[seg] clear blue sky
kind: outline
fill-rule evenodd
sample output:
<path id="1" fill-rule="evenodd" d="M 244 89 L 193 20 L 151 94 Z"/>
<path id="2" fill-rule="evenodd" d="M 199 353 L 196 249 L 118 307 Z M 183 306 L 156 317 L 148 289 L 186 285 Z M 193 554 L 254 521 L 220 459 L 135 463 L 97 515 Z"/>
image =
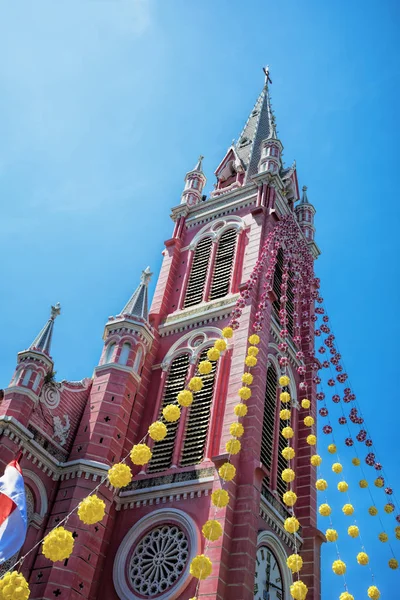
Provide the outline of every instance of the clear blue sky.
<path id="1" fill-rule="evenodd" d="M 233 137 L 237 137 L 263 83 L 262 65 L 271 64 L 272 97 L 287 163 L 297 160 L 299 182 L 309 186 L 309 198 L 316 207 L 317 241 L 323 253 L 316 266 L 337 339 L 372 435 L 394 487 L 399 473 L 396 454 L 399 423 L 397 406 L 399 273 L 399 203 L 397 185 L 399 122 L 399 2 L 288 0 L 284 2 L 217 0 L 38 0 L 31 2 L 2 3 L 0 10 L 0 95 L 1 302 L 0 387 L 6 386 L 13 372 L 17 352 L 27 347 L 48 317 L 50 303 L 61 301 L 62 307 L 52 346 L 58 378 L 79 379 L 91 375 L 101 351 L 103 326 L 109 315 L 118 313 L 137 284 L 141 270 L 149 264 L 156 274 L 160 266 L 163 243 L 172 233 L 169 208 L 179 202 L 185 172 L 193 166 L 200 152 L 204 154 L 209 190 L 213 182 L 213 172 Z M 379 524 L 366 515 L 367 495 L 351 491 L 375 574 L 386 600 L 399 598 L 400 575 L 385 567 L 390 550 L 376 540 Z M 356 598 L 365 598 L 369 569 L 354 564 L 359 545 L 355 540 L 347 541 L 336 493 L 330 497 L 342 534 L 339 549 L 349 564 L 349 583 Z M 331 574 L 332 547 L 325 550 L 323 564 L 324 600 L 338 599 L 343 580 Z M 359 477 L 349 466 L 346 475 L 354 491 Z M 393 517 L 383 518 L 392 533 Z M 381 508 L 384 494 L 377 494 Z"/>

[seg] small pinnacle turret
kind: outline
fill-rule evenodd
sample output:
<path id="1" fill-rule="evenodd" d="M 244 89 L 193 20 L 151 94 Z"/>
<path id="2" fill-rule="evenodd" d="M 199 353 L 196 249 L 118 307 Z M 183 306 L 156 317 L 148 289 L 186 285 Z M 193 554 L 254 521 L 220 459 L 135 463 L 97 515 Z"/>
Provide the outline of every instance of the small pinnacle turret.
<path id="1" fill-rule="evenodd" d="M 316 211 L 313 205 L 309 202 L 307 194 L 307 186 L 303 186 L 302 191 L 302 195 L 301 200 L 297 206 L 296 205 L 295 211 L 299 225 L 305 236 L 308 242 L 313 242 L 315 234 L 314 220 L 314 216 Z"/>
<path id="2" fill-rule="evenodd" d="M 204 157 L 200 155 L 194 169 L 188 172 L 185 177 L 185 187 L 181 199 L 181 204 L 186 204 L 189 206 L 195 206 L 201 199 L 204 186 L 207 181 L 202 169 L 202 161 Z"/>
<path id="3" fill-rule="evenodd" d="M 50 356 L 51 343 L 52 339 L 55 318 L 59 315 L 61 311 L 61 307 L 60 303 L 57 303 L 53 306 L 51 306 L 51 311 L 50 318 L 29 347 L 29 350 L 33 350 L 42 352 L 47 355 Z"/>
<path id="4" fill-rule="evenodd" d="M 148 266 L 142 273 L 141 278 L 141 282 L 121 312 L 122 315 L 129 315 L 139 317 L 147 321 L 148 317 L 148 287 L 152 274 Z"/>

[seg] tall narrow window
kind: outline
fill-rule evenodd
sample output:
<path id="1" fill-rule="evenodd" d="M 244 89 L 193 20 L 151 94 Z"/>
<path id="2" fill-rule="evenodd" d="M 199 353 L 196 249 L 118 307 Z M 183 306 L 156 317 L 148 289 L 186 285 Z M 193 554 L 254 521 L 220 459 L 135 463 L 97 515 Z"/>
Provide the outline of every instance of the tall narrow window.
<path id="1" fill-rule="evenodd" d="M 274 366 L 269 366 L 267 373 L 263 421 L 261 447 L 261 454 L 260 458 L 261 462 L 266 469 L 271 473 L 273 454 L 273 450 L 276 408 L 277 388 L 278 379 Z M 264 479 L 263 484 L 269 487 L 270 483 L 270 476 L 266 476 Z"/>
<path id="2" fill-rule="evenodd" d="M 226 296 L 229 291 L 234 258 L 237 235 L 236 229 L 228 229 L 223 233 L 219 239 L 211 285 L 209 300 L 212 300 Z"/>
<path id="3" fill-rule="evenodd" d="M 36 391 L 38 387 L 40 380 L 41 376 L 40 373 L 37 373 L 34 381 L 33 388 L 32 386 L 33 391 Z"/>
<path id="4" fill-rule="evenodd" d="M 133 368 L 135 372 L 139 372 L 141 365 L 143 353 L 143 349 L 142 346 L 139 345 L 137 348 L 136 354 L 134 362 Z"/>
<path id="5" fill-rule="evenodd" d="M 113 342 L 107 346 L 107 348 L 104 360 L 104 364 L 108 364 L 108 363 L 112 362 L 112 360 L 115 349 L 116 344 Z"/>
<path id="6" fill-rule="evenodd" d="M 170 366 L 164 392 L 162 405 L 160 411 L 160 420 L 162 420 L 162 409 L 169 404 L 177 404 L 177 395 L 184 387 L 189 365 L 189 354 L 184 354 L 174 359 Z M 173 456 L 175 444 L 175 439 L 179 421 L 171 423 L 167 423 L 168 434 L 163 441 L 156 442 L 153 449 L 153 455 L 149 465 L 148 472 L 159 472 L 170 468 Z"/>
<path id="7" fill-rule="evenodd" d="M 194 252 L 193 262 L 190 275 L 184 303 L 184 308 L 196 305 L 202 301 L 208 268 L 212 242 L 210 237 L 201 239 Z"/>
<path id="8" fill-rule="evenodd" d="M 287 462 L 282 455 L 282 451 L 288 444 L 287 440 L 281 435 L 281 430 L 289 424 L 287 422 L 280 419 L 279 422 L 279 430 L 278 451 L 277 466 L 278 464 L 277 473 L 277 483 L 276 487 L 281 500 L 283 495 L 287 490 L 287 483 L 282 480 L 281 475 L 282 471 L 288 467 L 288 463 Z M 289 387 L 285 386 L 282 390 L 290 393 Z M 290 409 L 290 404 L 284 406 Z"/>
<path id="9" fill-rule="evenodd" d="M 119 364 L 126 365 L 128 361 L 130 352 L 131 350 L 131 344 L 127 342 L 123 344 L 120 354 L 119 359 Z"/>
<path id="10" fill-rule="evenodd" d="M 30 380 L 32 373 L 32 369 L 28 369 L 25 373 L 23 378 L 22 383 L 23 386 L 27 386 Z"/>
<path id="11" fill-rule="evenodd" d="M 283 295 L 281 290 L 284 256 L 282 248 L 279 248 L 277 255 L 277 259 L 276 264 L 273 283 L 273 291 L 277 298 L 277 300 L 273 302 L 273 313 L 279 324 L 280 298 Z M 287 305 L 286 305 L 288 320 L 288 330 L 290 335 L 293 335 L 294 327 L 294 319 L 293 315 L 294 311 L 294 306 L 293 302 L 294 298 L 293 290 L 294 286 L 293 277 L 293 272 L 289 270 L 289 275 L 287 295 Z"/>
<path id="12" fill-rule="evenodd" d="M 186 427 L 182 455 L 180 463 L 183 466 L 195 465 L 199 463 L 203 460 L 209 426 L 212 401 L 213 397 L 217 362 L 213 362 L 213 369 L 209 374 L 202 377 L 204 385 L 201 391 L 194 394 L 194 400 L 189 410 L 189 414 Z M 207 349 L 200 356 L 199 361 L 207 360 Z"/>

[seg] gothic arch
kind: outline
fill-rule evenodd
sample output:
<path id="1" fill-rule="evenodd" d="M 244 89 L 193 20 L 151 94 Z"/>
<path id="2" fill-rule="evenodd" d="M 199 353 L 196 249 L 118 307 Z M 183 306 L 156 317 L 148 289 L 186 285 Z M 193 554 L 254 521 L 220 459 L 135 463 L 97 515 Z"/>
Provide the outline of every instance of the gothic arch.
<path id="1" fill-rule="evenodd" d="M 189 246 L 190 250 L 194 250 L 200 240 L 206 237 L 210 237 L 214 241 L 218 240 L 221 235 L 228 229 L 234 228 L 238 231 L 245 229 L 245 223 L 241 217 L 233 216 L 229 216 L 223 219 L 217 219 L 211 223 L 208 223 L 202 227 L 192 240 Z"/>
<path id="2" fill-rule="evenodd" d="M 264 530 L 264 531 L 259 532 L 257 540 L 257 547 L 264 545 L 270 548 L 280 563 L 280 570 L 282 575 L 284 588 L 284 600 L 290 600 L 290 586 L 293 580 L 289 569 L 288 569 L 286 564 L 287 554 L 284 547 L 278 537 L 273 532 Z"/>
<path id="3" fill-rule="evenodd" d="M 23 468 L 23 475 L 26 482 L 31 489 L 33 488 L 34 496 L 35 504 L 37 508 L 36 512 L 40 517 L 44 517 L 47 513 L 48 507 L 48 502 L 46 489 L 43 483 L 37 474 L 30 470 Z"/>
<path id="4" fill-rule="evenodd" d="M 197 358 L 205 348 L 215 341 L 215 339 L 222 339 L 222 333 L 220 329 L 215 327 L 206 327 L 185 334 L 178 339 L 169 349 L 162 363 L 162 367 L 165 371 L 174 359 L 175 358 L 183 353 L 188 353 L 190 357 L 190 362 L 196 362 Z"/>

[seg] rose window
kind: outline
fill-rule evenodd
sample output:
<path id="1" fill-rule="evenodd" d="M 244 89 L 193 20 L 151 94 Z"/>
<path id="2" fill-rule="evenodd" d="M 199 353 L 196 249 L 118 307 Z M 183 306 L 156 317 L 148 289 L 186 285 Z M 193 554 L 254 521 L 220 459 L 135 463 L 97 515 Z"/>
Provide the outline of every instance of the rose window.
<path id="1" fill-rule="evenodd" d="M 176 525 L 171 524 L 154 528 L 142 537 L 135 549 L 130 560 L 128 569 L 130 582 L 135 592 L 147 598 L 153 597 L 165 592 L 175 584 L 185 569 L 189 555 L 189 544 L 186 534 Z"/>

